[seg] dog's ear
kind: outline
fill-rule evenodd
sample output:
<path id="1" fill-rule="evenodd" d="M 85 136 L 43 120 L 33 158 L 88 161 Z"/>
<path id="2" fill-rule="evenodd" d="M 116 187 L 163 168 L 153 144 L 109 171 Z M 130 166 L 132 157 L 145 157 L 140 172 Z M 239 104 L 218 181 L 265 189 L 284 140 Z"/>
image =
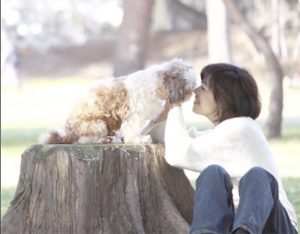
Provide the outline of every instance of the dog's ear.
<path id="1" fill-rule="evenodd" d="M 157 75 L 158 75 L 159 79 L 158 78 L 158 83 L 156 91 L 156 95 L 161 99 L 163 100 L 167 100 L 169 96 L 169 93 L 166 88 L 166 82 L 164 78 L 165 74 L 165 71 L 159 71 Z"/>
<path id="2" fill-rule="evenodd" d="M 157 77 L 160 79 L 158 80 L 162 80 L 164 76 L 165 71 L 164 70 L 160 70 L 158 71 L 157 72 Z"/>
<path id="3" fill-rule="evenodd" d="M 176 74 L 175 72 L 167 71 L 166 71 L 162 73 L 162 76 L 163 82 L 168 90 L 172 87 L 169 86 L 173 86 L 174 82 L 179 79 L 180 74 Z"/>
<path id="4" fill-rule="evenodd" d="M 165 71 L 163 74 L 162 80 L 164 92 L 167 93 L 167 97 L 168 101 L 172 104 L 181 102 L 185 97 L 185 81 L 184 79 L 180 79 L 180 74 L 179 74 L 175 72 Z"/>
<path id="5" fill-rule="evenodd" d="M 172 104 L 178 103 L 182 102 L 185 98 L 186 93 L 185 92 L 185 81 L 182 79 L 174 79 L 168 84 L 169 98 L 169 102 Z"/>

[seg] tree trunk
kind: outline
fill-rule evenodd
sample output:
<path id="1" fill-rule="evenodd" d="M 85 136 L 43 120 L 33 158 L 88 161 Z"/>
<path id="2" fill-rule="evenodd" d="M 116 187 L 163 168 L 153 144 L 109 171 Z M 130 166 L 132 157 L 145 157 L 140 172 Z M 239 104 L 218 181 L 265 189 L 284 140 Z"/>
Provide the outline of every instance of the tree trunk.
<path id="1" fill-rule="evenodd" d="M 286 41 L 284 33 L 284 27 L 283 27 L 285 19 L 285 15 L 283 14 L 282 9 L 286 3 L 284 1 L 278 0 L 270 0 L 271 8 L 271 45 L 274 52 L 277 56 L 279 58 L 287 58 L 287 52 Z"/>
<path id="2" fill-rule="evenodd" d="M 274 52 L 277 56 L 281 57 L 282 53 L 281 49 L 280 36 L 280 31 L 281 31 L 279 19 L 280 19 L 279 10 L 280 9 L 279 4 L 279 0 L 272 0 L 270 1 L 271 7 L 271 17 L 272 15 L 271 28 L 272 33 L 271 36 L 271 45 Z"/>
<path id="3" fill-rule="evenodd" d="M 59 233 L 63 234 L 70 233 L 74 234 L 113 233 L 117 234 L 136 233 L 187 233 L 192 219 L 193 195 L 194 191 L 182 170 L 169 166 L 164 159 L 164 148 L 160 145 L 34 145 L 25 151 L 22 157 L 21 169 L 19 181 L 14 198 L 7 212 L 1 221 L 1 233 L 23 234 L 30 233 Z"/>
<path id="4" fill-rule="evenodd" d="M 239 11 L 234 4 L 232 0 L 223 0 L 228 11 L 230 16 L 235 20 L 240 23 L 242 28 L 251 40 L 257 49 L 263 53 L 268 68 L 271 75 L 270 88 L 271 88 L 269 104 L 269 111 L 265 128 L 267 138 L 275 138 L 281 136 L 282 112 L 283 106 L 283 81 L 284 73 L 282 68 L 279 62 L 271 48 L 267 40 L 258 32 L 255 29 Z"/>
<path id="5" fill-rule="evenodd" d="M 206 9 L 208 28 L 207 26 L 208 47 L 209 63 L 223 62 L 227 62 L 227 63 L 231 61 L 230 56 L 230 47 L 228 19 L 226 10 L 224 4 L 222 0 L 206 0 Z"/>
<path id="6" fill-rule="evenodd" d="M 145 63 L 147 46 L 149 38 L 149 33 L 151 22 L 152 11 L 154 3 L 154 0 L 124 0 L 123 5 L 124 10 L 124 14 L 122 23 L 120 27 L 119 34 L 117 39 L 115 51 L 114 66 L 114 76 L 116 77 L 134 72 L 135 71 L 143 69 Z"/>

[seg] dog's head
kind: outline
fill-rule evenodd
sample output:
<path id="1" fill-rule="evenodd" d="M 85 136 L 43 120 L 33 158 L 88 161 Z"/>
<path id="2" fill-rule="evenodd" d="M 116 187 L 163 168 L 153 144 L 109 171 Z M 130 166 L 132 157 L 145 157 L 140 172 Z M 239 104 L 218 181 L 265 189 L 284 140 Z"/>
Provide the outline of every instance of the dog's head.
<path id="1" fill-rule="evenodd" d="M 168 100 L 171 104 L 183 102 L 189 99 L 193 92 L 197 84 L 197 79 L 196 74 L 192 66 L 185 63 L 180 59 L 174 59 L 170 61 L 163 63 L 161 67 L 162 68 L 159 72 L 160 82 L 159 90 L 158 91 L 158 95 L 161 99 Z"/>

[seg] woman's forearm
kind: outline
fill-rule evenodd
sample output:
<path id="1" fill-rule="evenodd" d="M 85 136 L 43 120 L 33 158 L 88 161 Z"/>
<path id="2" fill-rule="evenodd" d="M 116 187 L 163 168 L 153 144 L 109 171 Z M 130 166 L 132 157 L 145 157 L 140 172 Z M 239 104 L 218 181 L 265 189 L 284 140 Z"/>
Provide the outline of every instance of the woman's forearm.
<path id="1" fill-rule="evenodd" d="M 167 119 L 168 114 L 171 109 L 176 106 L 181 106 L 181 104 L 171 104 L 168 102 L 167 101 L 164 107 L 164 109 L 155 120 L 151 121 L 155 124 L 161 122 L 166 121 Z"/>

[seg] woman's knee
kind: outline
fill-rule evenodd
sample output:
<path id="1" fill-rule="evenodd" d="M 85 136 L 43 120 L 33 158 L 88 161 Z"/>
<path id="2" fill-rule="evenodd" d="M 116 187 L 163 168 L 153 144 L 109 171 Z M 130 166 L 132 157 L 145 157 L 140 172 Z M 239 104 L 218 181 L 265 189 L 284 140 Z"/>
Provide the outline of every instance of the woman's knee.
<path id="1" fill-rule="evenodd" d="M 254 167 L 250 169 L 243 177 L 244 179 L 255 178 L 261 178 L 259 179 L 266 177 L 271 178 L 269 179 L 273 179 L 273 177 L 268 171 L 261 167 Z"/>
<path id="2" fill-rule="evenodd" d="M 251 183 L 251 184 L 254 183 L 255 184 L 262 183 L 271 185 L 272 190 L 276 191 L 277 189 L 278 191 L 278 186 L 277 181 L 273 175 L 266 170 L 260 167 L 253 167 L 241 178 L 240 185 L 241 186 Z"/>
<path id="3" fill-rule="evenodd" d="M 226 170 L 221 166 L 217 165 L 211 165 L 207 167 L 201 172 L 201 173 L 197 180 L 197 184 L 200 179 L 208 179 L 212 181 L 217 178 L 224 177 L 228 177 L 226 178 L 230 179 L 230 177 Z"/>

